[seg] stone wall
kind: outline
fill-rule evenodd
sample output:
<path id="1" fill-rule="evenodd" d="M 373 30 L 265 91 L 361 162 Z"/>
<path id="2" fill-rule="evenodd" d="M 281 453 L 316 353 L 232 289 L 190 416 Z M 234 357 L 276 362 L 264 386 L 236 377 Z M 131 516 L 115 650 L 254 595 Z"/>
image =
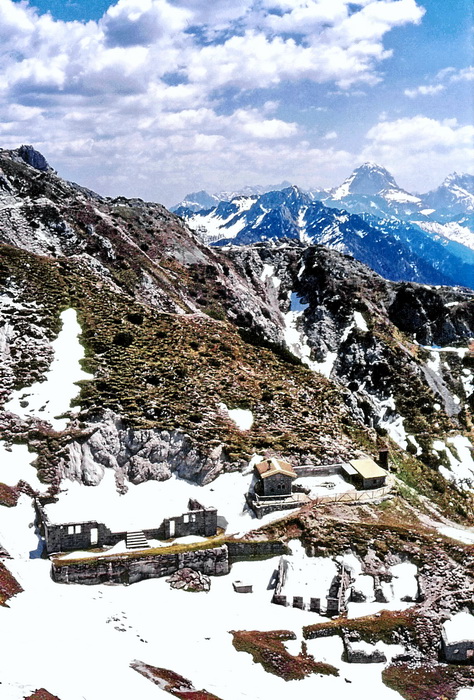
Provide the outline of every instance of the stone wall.
<path id="1" fill-rule="evenodd" d="M 163 532 L 161 539 L 170 539 L 174 537 L 181 537 L 193 535 L 208 537 L 214 536 L 217 531 L 217 510 L 212 508 L 206 508 L 202 507 L 191 509 L 187 513 L 164 520 L 162 524 Z"/>
<path id="2" fill-rule="evenodd" d="M 447 643 L 446 637 L 443 630 L 442 637 L 442 647 L 444 656 L 448 662 L 454 662 L 474 664 L 474 640 L 465 640 L 450 644 Z"/>
<path id="3" fill-rule="evenodd" d="M 385 653 L 374 647 L 370 652 L 353 646 L 349 642 L 345 642 L 345 654 L 348 663 L 361 663 L 365 664 L 374 663 L 386 663 L 387 659 Z"/>
<path id="4" fill-rule="evenodd" d="M 337 474 L 342 474 L 342 466 L 341 462 L 336 464 L 315 466 L 313 465 L 305 465 L 297 467 L 293 467 L 294 472 L 297 474 L 297 478 L 308 477 L 331 476 Z"/>
<path id="5" fill-rule="evenodd" d="M 293 477 L 282 474 L 274 474 L 263 479 L 263 476 L 258 484 L 257 482 L 256 488 L 261 496 L 282 496 L 291 494 L 291 488 L 293 480 Z"/>
<path id="6" fill-rule="evenodd" d="M 126 532 L 116 533 L 111 532 L 105 525 L 96 521 L 90 521 L 78 523 L 68 523 L 59 525 L 45 524 L 44 531 L 46 550 L 48 554 L 56 552 L 72 551 L 77 550 L 85 550 L 97 547 L 108 546 L 112 546 L 126 537 Z"/>
<path id="7" fill-rule="evenodd" d="M 70 551 L 113 546 L 119 542 L 126 539 L 126 532 L 113 532 L 104 524 L 96 521 L 78 522 L 73 522 L 61 524 L 51 524 L 42 506 L 35 500 L 38 523 L 45 540 L 47 554 Z M 217 532 L 217 510 L 213 508 L 206 508 L 193 499 L 188 504 L 189 511 L 176 517 L 164 519 L 158 527 L 144 530 L 145 538 L 150 539 L 158 539 L 162 540 L 193 535 L 208 537 L 214 536 Z"/>
<path id="8" fill-rule="evenodd" d="M 229 558 L 232 563 L 239 561 L 248 560 L 254 558 L 278 556 L 288 553 L 288 548 L 282 541 L 238 541 L 228 540 L 227 545 L 229 554 Z"/>
<path id="9" fill-rule="evenodd" d="M 332 636 L 339 635 L 338 629 L 329 627 L 323 628 L 317 628 L 315 629 L 307 626 L 304 630 L 304 635 L 306 639 L 314 639 Z"/>
<path id="10" fill-rule="evenodd" d="M 229 561 L 227 545 L 215 548 L 164 554 L 155 554 L 147 556 L 135 556 L 99 557 L 92 559 L 68 563 L 60 563 L 53 561 L 51 573 L 52 579 L 57 583 L 94 585 L 107 583 L 112 584 L 131 584 L 146 579 L 168 576 L 183 568 L 189 568 L 207 575 L 226 575 L 229 571 Z"/>

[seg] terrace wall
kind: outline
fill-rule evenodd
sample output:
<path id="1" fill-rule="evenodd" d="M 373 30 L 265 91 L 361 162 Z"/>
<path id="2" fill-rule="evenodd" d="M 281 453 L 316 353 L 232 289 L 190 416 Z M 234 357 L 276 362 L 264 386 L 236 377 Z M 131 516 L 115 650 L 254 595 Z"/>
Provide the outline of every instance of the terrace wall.
<path id="1" fill-rule="evenodd" d="M 93 585 L 102 584 L 131 584 L 146 579 L 168 576 L 183 568 L 189 568 L 207 575 L 226 575 L 229 571 L 229 561 L 227 545 L 208 549 L 171 553 L 135 556 L 105 556 L 79 561 L 64 562 L 52 561 L 51 577 L 56 583 Z"/>

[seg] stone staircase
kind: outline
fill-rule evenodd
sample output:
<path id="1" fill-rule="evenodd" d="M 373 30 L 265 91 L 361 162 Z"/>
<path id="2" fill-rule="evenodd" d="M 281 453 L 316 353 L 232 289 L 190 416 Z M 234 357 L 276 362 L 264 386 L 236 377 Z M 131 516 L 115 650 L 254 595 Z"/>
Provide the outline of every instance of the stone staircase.
<path id="1" fill-rule="evenodd" d="M 132 532 L 127 532 L 126 537 L 126 545 L 127 549 L 131 549 L 135 550 L 146 549 L 150 547 L 150 546 L 145 536 L 143 531 L 136 531 Z"/>

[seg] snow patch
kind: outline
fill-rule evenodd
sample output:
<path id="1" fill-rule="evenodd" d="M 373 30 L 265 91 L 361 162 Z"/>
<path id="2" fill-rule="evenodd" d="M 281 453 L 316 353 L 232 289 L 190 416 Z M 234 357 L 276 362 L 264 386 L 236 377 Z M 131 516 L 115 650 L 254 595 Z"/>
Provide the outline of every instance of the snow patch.
<path id="1" fill-rule="evenodd" d="M 434 441 L 432 445 L 433 450 L 437 452 L 445 452 L 449 462 L 449 468 L 443 465 L 438 468 L 445 478 L 456 483 L 457 487 L 474 490 L 474 464 L 472 444 L 467 437 L 460 435 L 447 438 L 446 443 L 440 440 Z M 453 451 L 449 444 L 454 448 L 454 453 Z"/>
<path id="2" fill-rule="evenodd" d="M 228 409 L 225 403 L 220 403 L 219 408 L 228 415 L 230 419 L 234 422 L 239 430 L 244 431 L 250 430 L 254 422 L 253 414 L 250 410 L 242 409 Z"/>
<path id="3" fill-rule="evenodd" d="M 474 617 L 472 614 L 465 612 L 459 612 L 443 624 L 446 637 L 447 644 L 454 644 L 463 641 L 474 640 Z"/>
<path id="4" fill-rule="evenodd" d="M 281 284 L 281 280 L 275 274 L 275 269 L 273 265 L 267 264 L 265 262 L 260 278 L 260 280 L 264 282 L 268 279 L 271 281 L 275 289 L 279 288 Z"/>
<path id="5" fill-rule="evenodd" d="M 387 399 L 382 401 L 376 401 L 380 415 L 379 426 L 387 431 L 389 435 L 402 449 L 406 450 L 408 437 L 404 425 L 404 420 L 406 419 L 396 412 L 395 402 L 392 396 Z"/>
<path id="6" fill-rule="evenodd" d="M 455 222 L 441 223 L 433 221 L 415 221 L 416 225 L 421 229 L 429 233 L 436 234 L 450 240 L 454 241 L 474 250 L 474 234 L 467 226 L 463 226 Z M 425 210 L 421 213 L 431 212 L 432 214 L 433 210 Z"/>
<path id="7" fill-rule="evenodd" d="M 437 529 L 439 533 L 445 536 L 458 541 L 462 542 L 466 544 L 474 544 L 474 529 L 467 529 L 469 528 L 462 529 L 457 527 L 443 526 L 438 526 Z"/>
<path id="8" fill-rule="evenodd" d="M 0 483 L 15 487 L 19 480 L 23 480 L 36 490 L 41 491 L 45 490 L 46 486 L 39 481 L 36 470 L 31 464 L 37 457 L 36 453 L 29 451 L 26 445 L 14 445 L 7 447 L 4 442 L 0 442 Z"/>
<path id="9" fill-rule="evenodd" d="M 356 327 L 361 330 L 366 332 L 369 330 L 366 322 L 364 318 L 360 312 L 356 311 L 354 313 L 354 319 Z"/>
<path id="10" fill-rule="evenodd" d="M 78 337 L 82 331 L 77 321 L 77 315 L 75 310 L 71 308 L 62 312 L 60 316 L 63 326 L 56 340 L 51 343 L 54 351 L 54 358 L 48 371 L 44 382 L 37 382 L 30 387 L 14 391 L 10 399 L 4 408 L 22 418 L 36 417 L 49 422 L 56 431 L 64 430 L 69 422 L 69 418 L 56 418 L 71 409 L 71 401 L 78 395 L 77 381 L 90 379 L 94 376 L 81 370 L 80 360 L 84 358 L 84 348 L 80 345 Z"/>

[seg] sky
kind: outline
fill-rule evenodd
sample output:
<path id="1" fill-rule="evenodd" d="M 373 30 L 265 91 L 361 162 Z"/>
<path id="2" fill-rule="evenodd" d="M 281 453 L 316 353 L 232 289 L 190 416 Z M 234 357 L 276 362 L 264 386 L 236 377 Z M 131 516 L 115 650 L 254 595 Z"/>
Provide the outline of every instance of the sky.
<path id="1" fill-rule="evenodd" d="M 471 41 L 472 21 L 471 0 L 213 0 L 72 0 L 0 0 L 0 148 L 14 148 L 26 142 L 41 151 L 60 175 L 108 196 L 137 196 L 171 206 L 190 192 L 203 189 L 212 192 L 289 181 L 304 188 L 337 186 L 357 165 L 371 160 L 390 169 L 401 187 L 422 193 L 439 185 L 449 173 L 474 171 L 472 82 L 474 75 Z"/>

